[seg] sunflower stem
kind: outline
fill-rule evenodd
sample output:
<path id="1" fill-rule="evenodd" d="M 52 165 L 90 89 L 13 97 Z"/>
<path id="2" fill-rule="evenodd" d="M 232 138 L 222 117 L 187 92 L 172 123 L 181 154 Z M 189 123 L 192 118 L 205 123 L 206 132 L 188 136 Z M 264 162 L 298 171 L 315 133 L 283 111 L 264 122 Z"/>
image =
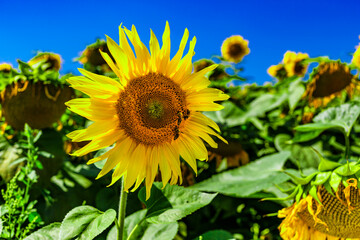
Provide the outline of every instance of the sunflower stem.
<path id="1" fill-rule="evenodd" d="M 349 138 L 349 134 L 344 133 L 345 139 L 345 148 L 346 146 L 345 151 L 345 158 L 348 162 L 350 155 L 350 145 Z"/>
<path id="2" fill-rule="evenodd" d="M 118 231 L 118 233 L 117 240 L 123 240 L 124 224 L 125 215 L 126 211 L 126 204 L 128 192 L 124 191 L 124 178 L 122 177 L 121 181 L 121 185 L 119 201 L 118 216 L 118 224 L 116 224 Z"/>

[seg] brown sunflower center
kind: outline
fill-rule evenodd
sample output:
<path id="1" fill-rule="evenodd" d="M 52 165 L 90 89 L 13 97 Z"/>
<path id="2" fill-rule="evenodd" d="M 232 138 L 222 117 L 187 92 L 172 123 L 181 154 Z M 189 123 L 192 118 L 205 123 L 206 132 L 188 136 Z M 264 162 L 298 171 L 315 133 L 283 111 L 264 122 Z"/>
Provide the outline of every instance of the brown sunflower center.
<path id="1" fill-rule="evenodd" d="M 360 196 L 357 188 L 350 186 L 349 196 L 347 201 L 344 191 L 345 188 L 341 183 L 336 197 L 332 195 L 322 186 L 318 188 L 319 197 L 323 205 L 322 206 L 316 203 L 313 198 L 312 207 L 314 213 L 319 212 L 317 216 L 322 222 L 315 223 L 314 218 L 309 212 L 307 208 L 297 214 L 309 227 L 321 232 L 327 234 L 341 238 L 358 238 L 360 235 Z"/>
<path id="2" fill-rule="evenodd" d="M 244 49 L 242 45 L 238 43 L 234 43 L 236 44 L 231 44 L 229 48 L 229 52 L 228 52 L 230 56 L 236 57 L 243 54 L 244 53 Z"/>
<path id="3" fill-rule="evenodd" d="M 120 122 L 120 128 L 124 130 L 128 136 L 138 143 L 149 145 L 155 145 L 170 142 L 178 137 L 180 131 L 179 128 L 185 122 L 188 111 L 186 108 L 185 94 L 178 84 L 175 83 L 170 79 L 158 73 L 149 73 L 147 75 L 131 80 L 120 95 L 117 104 L 117 111 Z"/>
<path id="4" fill-rule="evenodd" d="M 294 71 L 296 75 L 300 75 L 304 74 L 305 68 L 304 64 L 303 63 L 299 61 L 300 62 L 296 62 L 294 69 Z"/>
<path id="5" fill-rule="evenodd" d="M 341 91 L 351 84 L 353 76 L 349 71 L 349 70 L 345 65 L 334 62 L 330 63 L 324 63 L 320 64 L 318 68 L 318 73 L 314 77 L 315 85 L 315 89 L 312 95 L 316 98 L 322 98 Z"/>

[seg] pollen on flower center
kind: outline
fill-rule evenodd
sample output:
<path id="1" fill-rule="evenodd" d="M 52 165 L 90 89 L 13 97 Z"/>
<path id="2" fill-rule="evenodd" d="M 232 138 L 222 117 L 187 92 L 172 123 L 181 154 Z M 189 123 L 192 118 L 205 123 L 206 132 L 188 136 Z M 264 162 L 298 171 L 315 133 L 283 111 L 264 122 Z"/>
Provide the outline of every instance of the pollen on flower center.
<path id="1" fill-rule="evenodd" d="M 149 145 L 155 145 L 173 141 L 179 133 L 179 128 L 184 121 L 179 121 L 179 113 L 187 113 L 186 107 L 185 94 L 178 84 L 177 84 L 170 79 L 158 73 L 149 73 L 147 75 L 131 80 L 125 88 L 120 94 L 117 103 L 117 112 L 119 119 L 119 127 L 125 131 L 128 136 L 138 143 Z"/>

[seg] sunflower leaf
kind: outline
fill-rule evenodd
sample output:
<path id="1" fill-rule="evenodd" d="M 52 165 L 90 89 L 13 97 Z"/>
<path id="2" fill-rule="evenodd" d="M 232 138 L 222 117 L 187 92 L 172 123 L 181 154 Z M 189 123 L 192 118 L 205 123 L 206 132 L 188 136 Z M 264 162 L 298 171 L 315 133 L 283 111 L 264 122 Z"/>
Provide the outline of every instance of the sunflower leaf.
<path id="1" fill-rule="evenodd" d="M 61 223 L 55 222 L 40 229 L 28 236 L 23 240 L 57 240 L 60 238 L 58 238 L 60 230 Z"/>
<path id="2" fill-rule="evenodd" d="M 252 194 L 268 188 L 274 185 L 287 181 L 290 177 L 285 174 L 281 171 L 284 164 L 291 154 L 289 151 L 283 151 L 278 153 L 266 156 L 261 158 L 241 167 L 215 175 L 208 179 L 192 186 L 190 188 L 204 191 L 217 192 L 226 195 L 237 197 L 246 197 Z"/>
<path id="3" fill-rule="evenodd" d="M 73 209 L 66 215 L 60 226 L 59 239 L 63 240 L 72 239 L 78 237 L 77 239 L 89 239 L 89 240 L 94 238 L 110 226 L 113 222 L 116 216 L 116 210 L 110 209 L 103 213 L 97 209 L 93 207 L 89 206 L 81 206 Z"/>
<path id="4" fill-rule="evenodd" d="M 349 163 L 348 161 L 347 163 L 335 169 L 334 172 L 338 174 L 339 175 L 344 176 L 348 176 L 356 174 L 360 169 L 360 165 L 354 162 Z"/>
<path id="5" fill-rule="evenodd" d="M 195 190 L 178 186 L 166 185 L 165 188 L 161 189 L 162 183 L 155 183 L 151 190 L 151 194 L 150 198 L 146 202 L 146 195 L 145 188 L 143 188 L 139 191 L 138 198 L 147 206 L 146 220 L 153 223 L 170 223 L 175 222 L 192 213 L 200 208 L 205 206 L 211 202 L 217 194 L 211 194 L 205 193 Z"/>
<path id="6" fill-rule="evenodd" d="M 321 185 L 325 183 L 330 177 L 332 172 L 330 171 L 326 172 L 321 172 L 317 174 L 315 180 L 310 183 L 313 185 Z"/>
<path id="7" fill-rule="evenodd" d="M 302 82 L 302 79 L 300 78 L 296 80 L 289 85 L 289 94 L 288 98 L 290 110 L 293 111 L 298 103 L 302 96 L 305 91 L 305 88 Z"/>
<path id="8" fill-rule="evenodd" d="M 340 166 L 341 166 L 341 164 L 333 161 L 328 160 L 320 156 L 321 158 L 321 160 L 318 168 L 320 172 L 322 172 L 332 170 Z"/>

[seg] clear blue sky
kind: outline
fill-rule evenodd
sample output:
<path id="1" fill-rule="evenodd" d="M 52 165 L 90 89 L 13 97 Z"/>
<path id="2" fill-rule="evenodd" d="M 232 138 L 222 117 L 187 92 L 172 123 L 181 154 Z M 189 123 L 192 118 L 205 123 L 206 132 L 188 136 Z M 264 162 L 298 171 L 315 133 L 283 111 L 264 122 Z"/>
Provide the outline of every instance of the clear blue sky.
<path id="1" fill-rule="evenodd" d="M 359 42 L 358 36 L 360 32 L 360 0 L 347 1 L 321 0 L 292 1 L 288 0 L 272 1 L 187 1 L 92 1 L 68 1 L 24 1 L 14 0 L 10 1 L 0 0 L 0 62 L 9 62 L 17 67 L 16 59 L 27 61 L 33 56 L 36 50 L 49 51 L 59 53 L 65 61 L 61 73 L 71 72 L 79 74 L 76 68 L 81 66 L 71 61 L 88 45 L 92 43 L 99 37 L 104 38 L 106 33 L 116 41 L 118 37 L 118 27 L 120 23 L 129 28 L 134 24 L 144 42 L 148 44 L 151 27 L 160 40 L 167 19 L 170 23 L 172 44 L 172 50 L 175 52 L 185 28 L 189 29 L 191 37 L 196 36 L 197 40 L 195 60 L 203 58 L 209 58 L 213 55 L 220 55 L 220 48 L 223 40 L 232 35 L 239 34 L 249 40 L 250 54 L 244 58 L 243 65 L 245 69 L 244 76 L 252 77 L 253 81 L 260 83 L 271 80 L 266 71 L 268 67 L 281 61 L 283 55 L 286 50 L 306 52 L 312 57 L 327 55 L 334 59 L 350 60 L 354 48 Z"/>

